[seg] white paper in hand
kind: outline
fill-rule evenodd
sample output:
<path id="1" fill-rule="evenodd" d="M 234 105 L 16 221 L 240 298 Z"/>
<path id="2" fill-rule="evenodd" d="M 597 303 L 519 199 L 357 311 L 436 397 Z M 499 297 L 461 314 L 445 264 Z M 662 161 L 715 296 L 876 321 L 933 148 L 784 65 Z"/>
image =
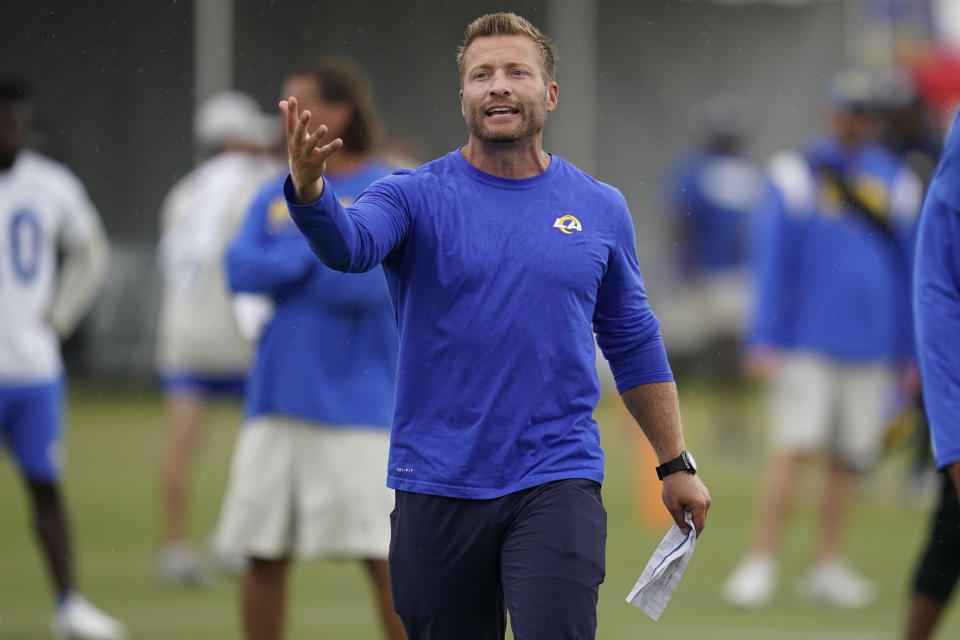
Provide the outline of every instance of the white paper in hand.
<path id="1" fill-rule="evenodd" d="M 696 540 L 696 532 L 693 526 L 691 512 L 685 512 L 685 520 L 690 527 L 689 533 L 684 535 L 675 523 L 656 549 L 637 582 L 626 598 L 627 602 L 643 611 L 654 620 L 658 620 L 669 602 L 694 552 Z"/>

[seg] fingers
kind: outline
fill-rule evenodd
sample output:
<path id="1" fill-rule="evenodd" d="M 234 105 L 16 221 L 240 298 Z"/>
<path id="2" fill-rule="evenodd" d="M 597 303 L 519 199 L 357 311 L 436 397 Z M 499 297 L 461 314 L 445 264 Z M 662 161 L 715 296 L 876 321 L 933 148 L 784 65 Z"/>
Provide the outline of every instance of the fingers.
<path id="1" fill-rule="evenodd" d="M 684 535 L 688 534 L 690 528 L 685 519 L 685 510 L 681 505 L 670 509 L 670 512 L 676 524 Z M 699 529 L 697 529 L 697 530 L 699 534 Z"/>
<path id="2" fill-rule="evenodd" d="M 692 509 L 691 508 L 691 513 L 694 527 L 698 538 L 702 533 L 706 525 L 706 516 L 709 505 Z"/>
<path id="3" fill-rule="evenodd" d="M 305 155 L 309 155 L 317 149 L 320 143 L 327 134 L 329 130 L 325 124 L 320 124 L 313 133 L 308 132 L 312 116 L 311 112 L 305 109 L 298 113 L 298 104 L 296 98 L 291 97 L 286 100 L 280 101 L 278 105 L 283 115 L 284 127 L 289 151 Z M 342 142 L 337 139 L 329 143 L 321 151 L 326 156 L 342 147 Z"/>
<path id="4" fill-rule="evenodd" d="M 293 135 L 297 120 L 298 110 L 296 98 L 292 97 L 280 102 L 279 107 L 283 115 L 284 125 L 284 129 L 288 145 L 294 140 Z"/>
<path id="5" fill-rule="evenodd" d="M 343 142 L 341 138 L 337 138 L 317 150 L 325 157 L 327 157 L 332 154 L 338 150 L 343 147 Z"/>
<path id="6" fill-rule="evenodd" d="M 692 521 L 698 537 L 705 528 L 707 513 L 711 503 L 710 495 L 706 488 L 697 477 L 678 473 L 667 477 L 664 482 L 663 498 L 665 504 L 681 531 L 685 534 L 689 533 L 690 528 L 685 519 L 685 512 L 690 511 Z"/>

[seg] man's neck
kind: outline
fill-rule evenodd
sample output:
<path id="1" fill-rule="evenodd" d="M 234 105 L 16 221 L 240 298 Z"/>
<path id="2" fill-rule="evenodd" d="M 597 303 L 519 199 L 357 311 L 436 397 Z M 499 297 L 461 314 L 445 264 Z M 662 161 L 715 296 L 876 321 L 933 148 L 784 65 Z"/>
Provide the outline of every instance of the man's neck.
<path id="1" fill-rule="evenodd" d="M 333 154 L 327 159 L 325 171 L 334 174 L 349 173 L 363 164 L 368 159 L 366 154 L 346 150 L 341 148 L 340 150 Z"/>
<path id="2" fill-rule="evenodd" d="M 481 140 L 471 135 L 467 145 L 462 148 L 461 152 L 465 159 L 476 168 L 486 173 L 500 177 L 514 179 L 529 178 L 538 175 L 547 169 L 551 161 L 550 155 L 542 150 L 541 137 L 511 142 L 489 142 Z"/>

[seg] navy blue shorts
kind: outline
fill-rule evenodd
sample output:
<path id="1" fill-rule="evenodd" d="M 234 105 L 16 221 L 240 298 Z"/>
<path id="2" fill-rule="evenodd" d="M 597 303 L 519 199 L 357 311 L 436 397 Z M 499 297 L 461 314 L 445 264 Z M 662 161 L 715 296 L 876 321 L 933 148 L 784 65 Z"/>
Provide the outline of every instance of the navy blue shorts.
<path id="1" fill-rule="evenodd" d="M 411 640 L 501 640 L 505 636 L 507 610 L 516 640 L 592 640 L 595 636 L 598 589 L 605 576 L 606 515 L 598 483 L 582 478 L 548 483 L 491 500 L 472 500 L 396 491 L 396 506 L 391 516 L 392 533 L 389 556 L 394 605 Z"/>
<path id="2" fill-rule="evenodd" d="M 0 449 L 5 444 L 9 447 L 24 476 L 30 480 L 43 481 L 54 481 L 58 479 L 62 463 L 62 425 L 65 383 L 62 379 L 48 383 L 13 385 L 0 385 Z"/>

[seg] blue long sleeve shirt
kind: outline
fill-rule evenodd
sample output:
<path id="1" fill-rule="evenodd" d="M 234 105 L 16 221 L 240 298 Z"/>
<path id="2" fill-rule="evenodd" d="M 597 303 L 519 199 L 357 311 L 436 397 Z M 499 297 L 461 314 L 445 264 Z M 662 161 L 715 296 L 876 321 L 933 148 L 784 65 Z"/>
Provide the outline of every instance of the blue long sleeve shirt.
<path id="1" fill-rule="evenodd" d="M 847 362 L 898 362 L 914 357 L 910 304 L 910 269 L 921 188 L 915 177 L 893 156 L 873 144 L 848 153 L 834 141 L 827 139 L 816 142 L 805 154 L 783 154 L 771 161 L 770 181 L 757 216 L 754 255 L 756 285 L 755 308 L 748 340 L 751 344 L 814 352 L 835 360 Z M 861 198 L 885 212 L 891 231 L 881 230 L 843 201 L 836 188 L 822 178 L 816 167 L 832 167 Z"/>
<path id="2" fill-rule="evenodd" d="M 351 208 L 342 208 L 329 182 L 317 203 L 295 206 L 289 179 L 285 187 L 292 217 L 326 265 L 345 271 L 366 271 L 382 261 L 400 329 L 400 354 L 387 486 L 404 491 L 484 500 L 565 477 L 603 481 L 603 455 L 593 414 L 600 392 L 595 363 L 594 329 L 621 391 L 640 384 L 672 380 L 655 317 L 647 302 L 635 252 L 632 221 L 622 195 L 554 155 L 547 170 L 537 176 L 516 180 L 497 177 L 475 169 L 457 150 L 414 171 L 400 171 L 371 185 Z"/>
<path id="3" fill-rule="evenodd" d="M 914 307 L 918 357 L 920 365 L 926 411 L 931 430 L 937 466 L 942 468 L 960 461 L 960 126 L 956 119 L 944 154 L 928 191 L 920 221 L 914 275 Z"/>
<path id="4" fill-rule="evenodd" d="M 282 194 L 283 179 L 268 183 L 253 200 L 248 216 L 227 254 L 227 270 L 230 287 L 235 292 L 265 294 L 275 302 L 275 312 L 260 338 L 247 387 L 245 411 L 248 417 L 266 414 L 281 415 L 341 427 L 373 427 L 387 429 L 391 425 L 398 341 L 396 325 L 382 270 L 378 268 L 363 274 L 344 274 L 327 268 L 318 261 L 291 220 Z M 392 171 L 384 164 L 374 161 L 353 172 L 329 177 L 348 203 L 367 185 Z"/>

